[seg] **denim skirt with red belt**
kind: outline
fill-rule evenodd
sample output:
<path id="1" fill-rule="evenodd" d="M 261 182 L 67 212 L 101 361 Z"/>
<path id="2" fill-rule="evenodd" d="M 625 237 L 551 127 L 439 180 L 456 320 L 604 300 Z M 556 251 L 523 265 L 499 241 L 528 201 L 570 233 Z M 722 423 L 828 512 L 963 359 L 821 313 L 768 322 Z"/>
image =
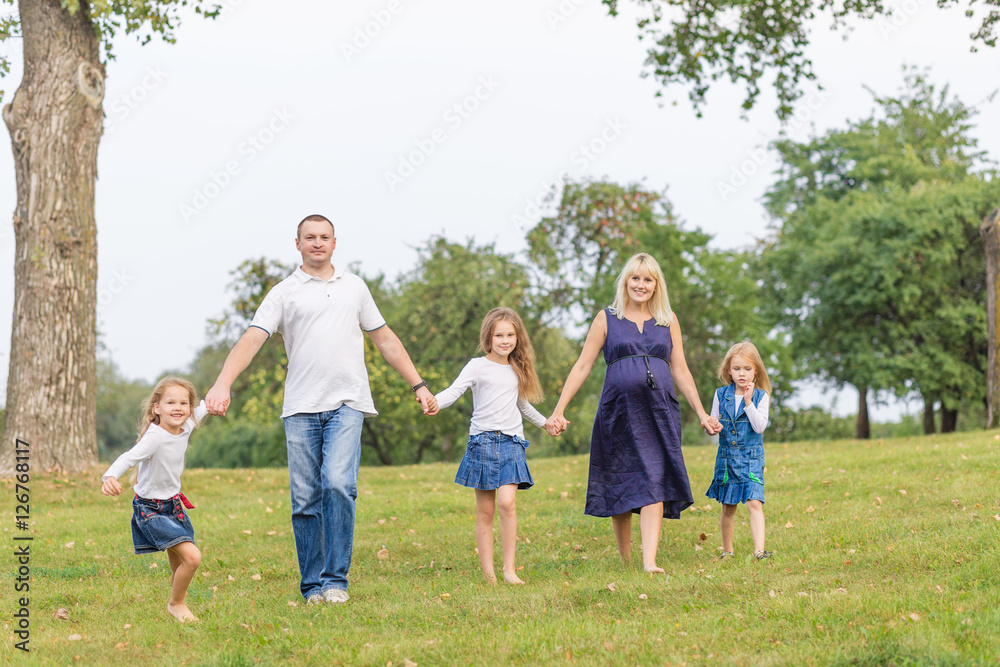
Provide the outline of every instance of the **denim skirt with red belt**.
<path id="1" fill-rule="evenodd" d="M 146 499 L 136 495 L 133 500 L 133 514 L 131 522 L 131 528 L 135 555 L 139 555 L 164 551 L 183 542 L 194 542 L 194 529 L 188 512 L 185 508 L 179 495 L 168 500 Z"/>

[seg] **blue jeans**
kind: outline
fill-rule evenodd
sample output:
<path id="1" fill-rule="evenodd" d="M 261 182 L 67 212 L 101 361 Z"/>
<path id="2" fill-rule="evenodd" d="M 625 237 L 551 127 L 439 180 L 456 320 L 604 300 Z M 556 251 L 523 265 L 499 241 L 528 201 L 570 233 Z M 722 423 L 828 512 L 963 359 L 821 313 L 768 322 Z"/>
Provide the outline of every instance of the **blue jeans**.
<path id="1" fill-rule="evenodd" d="M 300 413 L 284 418 L 289 470 L 293 529 L 301 578 L 300 591 L 305 598 L 334 588 L 347 590 L 353 543 L 358 472 L 360 461 L 360 440 L 364 416 L 362 412 L 344 405 L 335 410 L 316 413 Z"/>

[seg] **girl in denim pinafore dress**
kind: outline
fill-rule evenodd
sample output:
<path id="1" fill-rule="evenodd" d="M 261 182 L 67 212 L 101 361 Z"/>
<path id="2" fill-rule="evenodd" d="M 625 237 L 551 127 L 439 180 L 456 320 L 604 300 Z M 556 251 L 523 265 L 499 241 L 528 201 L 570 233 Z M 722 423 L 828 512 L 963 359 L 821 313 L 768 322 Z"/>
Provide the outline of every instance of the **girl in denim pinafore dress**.
<path id="1" fill-rule="evenodd" d="M 722 425 L 713 481 L 706 495 L 719 501 L 723 506 L 720 520 L 722 537 L 722 559 L 734 555 L 733 534 L 737 504 L 745 503 L 748 507 L 755 559 L 760 560 L 771 557 L 771 552 L 765 550 L 765 525 L 763 512 L 764 494 L 764 451 L 762 434 L 768 424 L 770 383 L 760 355 L 755 346 L 747 341 L 731 347 L 719 368 L 719 378 L 730 383 L 716 390 L 710 415 L 718 418 Z"/>

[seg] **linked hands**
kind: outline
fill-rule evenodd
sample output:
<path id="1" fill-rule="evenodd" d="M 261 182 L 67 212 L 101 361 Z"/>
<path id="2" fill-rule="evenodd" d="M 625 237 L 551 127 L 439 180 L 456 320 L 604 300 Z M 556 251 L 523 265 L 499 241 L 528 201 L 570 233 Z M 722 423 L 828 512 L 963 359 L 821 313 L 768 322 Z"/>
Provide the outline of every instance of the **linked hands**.
<path id="1" fill-rule="evenodd" d="M 228 387 L 223 388 L 215 385 L 204 398 L 209 415 L 225 416 L 231 400 L 230 391 Z"/>
<path id="2" fill-rule="evenodd" d="M 437 400 L 433 394 L 424 386 L 417 390 L 416 395 L 416 399 L 421 405 L 424 414 L 428 416 L 432 416 L 438 413 L 439 409 Z"/>
<path id="3" fill-rule="evenodd" d="M 700 423 L 706 434 L 710 436 L 718 434 L 722 431 L 722 427 L 721 423 L 718 419 L 707 414 L 703 414 L 700 418 Z"/>
<path id="4" fill-rule="evenodd" d="M 561 413 L 553 413 L 546 421 L 544 428 L 549 435 L 553 437 L 558 437 L 563 432 L 564 432 L 570 423 Z"/>

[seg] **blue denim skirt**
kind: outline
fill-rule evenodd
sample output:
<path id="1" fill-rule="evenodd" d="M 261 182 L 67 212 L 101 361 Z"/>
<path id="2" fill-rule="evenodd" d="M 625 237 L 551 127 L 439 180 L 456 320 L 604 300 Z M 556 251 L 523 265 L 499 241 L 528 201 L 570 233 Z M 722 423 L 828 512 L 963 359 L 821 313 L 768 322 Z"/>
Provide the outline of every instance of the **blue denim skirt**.
<path id="1" fill-rule="evenodd" d="M 534 483 L 526 462 L 525 450 L 529 446 L 529 442 L 519 437 L 506 434 L 499 431 L 490 431 L 470 436 L 465 454 L 461 462 L 455 479 L 455 483 L 471 488 L 482 490 L 494 490 L 508 484 L 516 484 L 520 490 L 530 488 Z"/>
<path id="2" fill-rule="evenodd" d="M 732 505 L 745 503 L 749 500 L 754 499 L 764 502 L 764 450 L 762 445 L 745 447 L 720 444 L 717 455 L 713 480 L 705 496 L 718 500 L 721 504 Z"/>
<path id="3" fill-rule="evenodd" d="M 188 511 L 182 506 L 180 500 L 163 500 L 147 499 L 136 496 L 133 500 L 133 514 L 131 522 L 131 528 L 135 555 L 140 555 L 164 551 L 182 542 L 194 542 L 194 531 Z"/>

